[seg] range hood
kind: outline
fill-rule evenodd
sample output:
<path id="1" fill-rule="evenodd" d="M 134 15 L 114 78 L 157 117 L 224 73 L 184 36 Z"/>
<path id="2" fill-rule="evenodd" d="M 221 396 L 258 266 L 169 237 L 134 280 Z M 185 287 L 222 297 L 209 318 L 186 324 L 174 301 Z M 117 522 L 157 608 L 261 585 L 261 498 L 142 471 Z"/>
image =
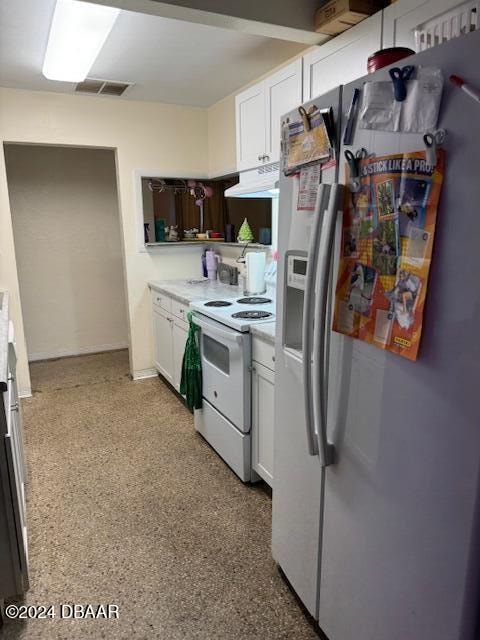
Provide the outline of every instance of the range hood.
<path id="1" fill-rule="evenodd" d="M 279 190 L 279 162 L 240 173 L 240 179 L 239 183 L 225 190 L 224 197 L 247 198 L 278 198 Z"/>

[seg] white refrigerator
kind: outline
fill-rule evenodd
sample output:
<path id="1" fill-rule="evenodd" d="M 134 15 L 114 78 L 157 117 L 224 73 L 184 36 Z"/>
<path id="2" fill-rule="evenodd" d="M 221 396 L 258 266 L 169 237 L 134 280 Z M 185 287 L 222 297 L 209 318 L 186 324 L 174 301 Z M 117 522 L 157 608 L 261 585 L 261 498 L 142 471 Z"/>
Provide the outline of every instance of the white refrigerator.
<path id="1" fill-rule="evenodd" d="M 298 178 L 281 176 L 279 210 L 279 260 L 277 282 L 277 316 L 272 554 L 283 573 L 329 640 L 479 640 L 480 596 L 480 234 L 480 105 L 448 82 L 450 74 L 458 74 L 480 89 L 480 35 L 478 31 L 424 52 L 399 63 L 441 67 L 445 81 L 439 125 L 447 130 L 445 175 L 440 200 L 419 355 L 416 362 L 332 331 L 332 298 L 335 288 L 341 230 L 341 201 L 336 184 L 345 182 L 344 149 L 339 150 L 337 166 L 323 173 L 316 213 L 297 212 Z M 378 155 L 424 149 L 422 135 L 356 129 L 351 149 L 364 148 Z M 311 101 L 319 108 L 332 107 L 342 136 L 354 88 L 361 88 L 367 77 Z M 367 80 L 389 80 L 388 69 L 382 69 Z"/>

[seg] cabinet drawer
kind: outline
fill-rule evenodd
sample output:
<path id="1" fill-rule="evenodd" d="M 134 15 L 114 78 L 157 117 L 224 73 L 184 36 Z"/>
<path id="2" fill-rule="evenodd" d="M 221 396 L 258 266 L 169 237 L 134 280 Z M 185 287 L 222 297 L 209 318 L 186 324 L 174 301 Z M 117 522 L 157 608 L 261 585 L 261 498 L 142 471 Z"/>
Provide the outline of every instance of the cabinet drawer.
<path id="1" fill-rule="evenodd" d="M 256 336 L 253 336 L 252 347 L 252 359 L 273 371 L 275 370 L 275 352 L 274 345 L 267 342 Z"/>
<path id="2" fill-rule="evenodd" d="M 168 296 L 153 289 L 151 290 L 152 296 L 152 301 L 153 305 L 157 306 L 168 312 L 172 312 L 172 299 Z"/>
<path id="3" fill-rule="evenodd" d="M 183 321 L 187 322 L 187 315 L 189 308 L 189 306 L 179 302 L 175 299 L 171 299 L 171 310 L 172 314 Z"/>

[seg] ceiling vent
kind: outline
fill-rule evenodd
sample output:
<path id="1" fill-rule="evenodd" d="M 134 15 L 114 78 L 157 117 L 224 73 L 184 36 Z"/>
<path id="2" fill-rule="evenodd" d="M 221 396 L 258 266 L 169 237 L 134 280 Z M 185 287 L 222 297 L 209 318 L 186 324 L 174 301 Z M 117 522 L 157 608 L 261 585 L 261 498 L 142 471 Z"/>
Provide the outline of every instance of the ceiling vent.
<path id="1" fill-rule="evenodd" d="M 97 95 L 122 96 L 127 89 L 132 85 L 131 83 L 115 82 L 90 78 L 86 78 L 85 80 L 75 85 L 75 92 L 94 94 Z"/>

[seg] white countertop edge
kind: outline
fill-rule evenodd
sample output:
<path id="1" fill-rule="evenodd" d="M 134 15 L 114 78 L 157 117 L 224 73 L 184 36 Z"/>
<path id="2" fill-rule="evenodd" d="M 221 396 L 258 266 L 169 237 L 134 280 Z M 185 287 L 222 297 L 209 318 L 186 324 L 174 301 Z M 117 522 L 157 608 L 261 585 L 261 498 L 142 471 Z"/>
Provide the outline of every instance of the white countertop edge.
<path id="1" fill-rule="evenodd" d="M 273 320 L 272 322 L 264 323 L 252 324 L 250 330 L 252 335 L 260 338 L 274 346 L 275 342 L 276 328 L 276 324 Z"/>
<path id="2" fill-rule="evenodd" d="M 224 284 L 217 281 L 213 283 L 208 280 L 192 284 L 187 282 L 187 279 L 157 281 L 151 280 L 147 282 L 149 287 L 182 303 L 188 305 L 192 302 L 207 299 L 215 299 L 225 297 L 239 297 L 243 295 L 243 291 L 237 286 Z"/>

